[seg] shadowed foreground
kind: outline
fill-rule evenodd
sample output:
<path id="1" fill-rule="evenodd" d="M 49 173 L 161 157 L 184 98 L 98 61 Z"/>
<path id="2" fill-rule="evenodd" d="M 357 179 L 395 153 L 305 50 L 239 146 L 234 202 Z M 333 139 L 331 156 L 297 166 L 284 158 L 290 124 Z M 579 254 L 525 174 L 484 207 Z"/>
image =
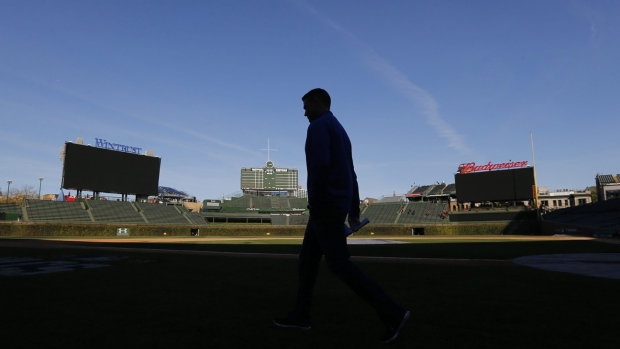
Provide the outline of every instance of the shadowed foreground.
<path id="1" fill-rule="evenodd" d="M 323 268 L 317 286 L 312 331 L 300 332 L 272 327 L 271 318 L 284 314 L 292 304 L 296 285 L 296 253 L 299 244 L 198 244 L 194 242 L 154 245 L 142 242 L 110 244 L 96 243 L 0 239 L 0 265 L 22 263 L 22 269 L 33 271 L 58 268 L 61 272 L 0 276 L 1 348 L 169 348 L 213 347 L 217 348 L 286 347 L 304 348 L 381 347 L 377 340 L 381 330 L 375 314 Z M 620 281 L 541 270 L 510 263 L 515 255 L 529 255 L 530 251 L 556 253 L 619 253 L 620 246 L 587 241 L 454 243 L 443 242 L 351 247 L 353 255 L 404 257 L 455 258 L 481 259 L 477 263 L 408 263 L 392 259 L 361 259 L 356 262 L 396 298 L 412 310 L 413 316 L 404 335 L 394 347 L 453 348 L 581 348 L 586 347 L 611 348 L 617 345 L 614 323 L 620 308 L 615 298 L 620 287 Z M 201 252 L 199 250 L 252 252 L 243 258 L 233 255 Z M 285 258 L 264 258 L 264 252 L 286 253 Z M 485 264 L 482 259 L 497 261 Z M 499 258 L 503 249 L 507 257 Z"/>

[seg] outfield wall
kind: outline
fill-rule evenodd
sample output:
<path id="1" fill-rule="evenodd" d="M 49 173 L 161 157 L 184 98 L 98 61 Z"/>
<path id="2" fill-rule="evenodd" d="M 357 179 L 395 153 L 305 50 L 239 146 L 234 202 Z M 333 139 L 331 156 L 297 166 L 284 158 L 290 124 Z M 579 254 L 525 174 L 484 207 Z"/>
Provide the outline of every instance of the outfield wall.
<path id="1" fill-rule="evenodd" d="M 0 222 L 0 237 L 109 237 L 138 236 L 196 236 L 192 233 L 198 229 L 200 237 L 211 236 L 304 236 L 305 226 L 276 226 L 261 224 L 211 224 L 202 226 L 186 225 L 174 225 L 114 224 L 44 223 L 12 222 Z M 382 225 L 370 224 L 354 235 L 358 237 L 387 236 L 436 235 L 537 235 L 540 230 L 537 224 L 527 221 L 515 222 L 454 224 L 420 225 Z M 125 235 L 119 236 L 119 229 L 127 233 Z"/>

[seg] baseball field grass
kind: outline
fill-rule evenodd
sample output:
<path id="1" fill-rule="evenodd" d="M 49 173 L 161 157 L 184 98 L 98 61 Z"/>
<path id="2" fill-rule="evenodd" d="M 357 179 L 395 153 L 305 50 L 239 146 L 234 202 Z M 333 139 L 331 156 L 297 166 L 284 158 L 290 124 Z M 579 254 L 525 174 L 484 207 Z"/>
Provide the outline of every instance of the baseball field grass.
<path id="1" fill-rule="evenodd" d="M 317 283 L 311 330 L 304 332 L 273 327 L 272 319 L 285 314 L 293 304 L 296 287 L 296 257 L 302 240 L 298 238 L 167 238 L 34 239 L 0 239 L 0 294 L 0 348 L 366 348 L 385 347 L 376 340 L 382 331 L 375 313 L 323 267 Z M 392 347 L 423 348 L 617 348 L 620 280 L 540 270 L 511 263 L 512 258 L 530 255 L 569 253 L 620 253 L 620 246 L 589 239 L 525 237 L 444 238 L 422 237 L 389 239 L 400 244 L 368 244 L 372 239 L 356 239 L 350 248 L 354 261 L 396 299 L 412 311 L 412 318 L 403 335 Z"/>

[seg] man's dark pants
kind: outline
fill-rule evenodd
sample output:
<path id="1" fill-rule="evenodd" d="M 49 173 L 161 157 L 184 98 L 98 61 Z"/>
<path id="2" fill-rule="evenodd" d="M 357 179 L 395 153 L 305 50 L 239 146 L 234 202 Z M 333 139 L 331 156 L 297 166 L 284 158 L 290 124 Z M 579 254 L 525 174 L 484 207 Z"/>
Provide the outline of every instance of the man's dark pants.
<path id="1" fill-rule="evenodd" d="M 331 209 L 323 211 L 311 210 L 309 221 L 307 225 L 299 258 L 299 287 L 297 297 L 297 304 L 293 314 L 301 319 L 309 320 L 313 291 L 318 273 L 321 259 L 324 255 L 329 270 L 347 285 L 361 298 L 376 310 L 382 322 L 386 324 L 400 321 L 405 311 L 403 307 L 396 303 L 378 284 L 363 273 L 359 267 L 351 263 L 344 228 L 344 223 L 347 215 L 345 211 Z"/>

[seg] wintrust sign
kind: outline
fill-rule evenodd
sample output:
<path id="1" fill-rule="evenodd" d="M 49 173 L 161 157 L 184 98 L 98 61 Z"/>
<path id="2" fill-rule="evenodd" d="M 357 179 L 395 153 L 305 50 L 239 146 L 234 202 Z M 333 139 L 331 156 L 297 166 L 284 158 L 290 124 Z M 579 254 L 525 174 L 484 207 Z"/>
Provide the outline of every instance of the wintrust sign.
<path id="1" fill-rule="evenodd" d="M 458 172 L 462 174 L 475 172 L 482 171 L 489 171 L 493 170 L 504 169 L 519 168 L 527 166 L 528 161 L 520 161 L 514 162 L 510 161 L 505 163 L 493 164 L 490 162 L 484 165 L 478 165 L 474 162 L 460 164 L 458 168 Z"/>
<path id="2" fill-rule="evenodd" d="M 141 153 L 142 148 L 135 147 L 131 146 L 118 144 L 114 143 L 111 143 L 104 139 L 95 138 L 96 142 L 96 147 L 100 148 L 120 151 L 140 155 Z"/>

